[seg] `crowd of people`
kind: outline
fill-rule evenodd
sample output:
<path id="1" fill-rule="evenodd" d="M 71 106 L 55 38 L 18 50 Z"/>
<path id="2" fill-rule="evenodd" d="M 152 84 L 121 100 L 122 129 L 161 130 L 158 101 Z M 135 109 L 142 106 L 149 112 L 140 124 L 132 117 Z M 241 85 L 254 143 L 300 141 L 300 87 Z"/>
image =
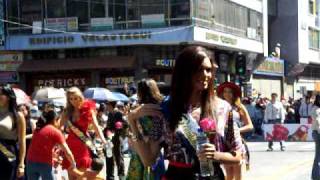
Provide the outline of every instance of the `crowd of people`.
<path id="1" fill-rule="evenodd" d="M 66 107 L 57 106 L 52 102 L 48 102 L 39 107 L 33 100 L 33 104 L 21 104 L 17 106 L 15 94 L 10 87 L 4 86 L 0 88 L 0 176 L 4 179 L 27 179 L 31 180 L 46 179 L 59 179 L 56 170 L 60 167 L 68 172 L 68 179 L 115 179 L 114 170 L 116 165 L 119 179 L 138 180 L 148 179 L 161 180 L 190 179 L 239 180 L 243 178 L 243 173 L 250 168 L 250 155 L 245 139 L 257 135 L 262 135 L 262 123 L 272 123 L 297 122 L 297 118 L 304 117 L 309 118 L 313 111 L 308 98 L 301 102 L 295 102 L 291 99 L 286 102 L 277 100 L 277 94 L 273 93 L 270 101 L 259 96 L 255 98 L 246 97 L 241 99 L 242 92 L 239 86 L 231 82 L 226 82 L 217 86 L 213 83 L 216 71 L 218 67 L 210 51 L 200 46 L 191 46 L 184 49 L 177 57 L 172 77 L 172 83 L 169 96 L 163 96 L 154 80 L 150 79 L 142 79 L 137 84 L 137 101 L 124 102 L 116 101 L 97 102 L 85 98 L 79 88 L 75 87 L 69 88 L 66 93 L 67 102 Z M 125 173 L 124 158 L 124 145 L 127 141 L 131 156 L 127 174 Z M 208 141 L 199 147 L 198 139 L 200 132 L 205 132 Z M 202 175 L 206 163 L 210 170 L 209 175 Z M 268 150 L 272 150 L 272 141 L 270 141 Z M 39 109 L 40 113 L 33 113 L 33 109 Z M 281 150 L 285 150 L 285 145 L 281 144 Z M 106 173 L 101 173 L 104 168 Z"/>

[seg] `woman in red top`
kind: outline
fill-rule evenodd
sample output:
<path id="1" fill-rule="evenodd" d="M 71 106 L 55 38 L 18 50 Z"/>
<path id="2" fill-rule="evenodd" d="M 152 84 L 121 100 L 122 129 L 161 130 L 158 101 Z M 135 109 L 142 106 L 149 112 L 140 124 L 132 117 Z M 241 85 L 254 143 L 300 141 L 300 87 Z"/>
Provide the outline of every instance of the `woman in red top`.
<path id="1" fill-rule="evenodd" d="M 85 100 L 80 89 L 76 87 L 73 87 L 67 90 L 67 106 L 62 118 L 61 126 L 66 125 L 67 121 L 71 121 L 74 127 L 76 127 L 86 135 L 88 134 L 88 128 L 90 124 L 92 124 L 96 135 L 101 139 L 103 144 L 106 144 L 106 141 L 98 124 L 96 117 L 96 113 L 95 111 L 96 107 L 94 101 Z M 82 140 L 75 134 L 70 130 L 66 141 L 72 152 L 75 158 L 77 164 L 77 168 L 81 171 L 85 172 L 91 167 L 92 159 L 90 151 L 86 144 L 84 144 Z M 63 161 L 63 168 L 68 168 L 71 164 L 67 161 Z M 69 179 L 75 179 L 70 172 L 69 173 Z"/>
<path id="2" fill-rule="evenodd" d="M 73 165 L 71 169 L 75 172 L 76 163 L 72 154 L 65 140 L 63 135 L 58 128 L 60 124 L 60 117 L 54 110 L 50 110 L 43 113 L 37 123 L 37 127 L 35 131 L 28 151 L 27 160 L 27 171 L 28 179 L 35 180 L 41 179 L 50 180 L 54 180 L 53 167 L 53 148 L 58 144 L 65 153 L 67 158 Z"/>

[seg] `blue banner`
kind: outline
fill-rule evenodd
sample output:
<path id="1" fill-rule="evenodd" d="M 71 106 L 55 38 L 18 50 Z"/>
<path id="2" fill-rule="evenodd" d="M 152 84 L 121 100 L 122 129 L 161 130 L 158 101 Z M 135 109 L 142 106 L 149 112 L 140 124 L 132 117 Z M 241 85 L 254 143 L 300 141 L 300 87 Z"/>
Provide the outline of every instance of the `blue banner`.
<path id="1" fill-rule="evenodd" d="M 193 41 L 193 26 L 184 26 L 182 27 L 176 27 L 151 29 L 122 30 L 108 31 L 103 32 L 69 33 L 46 34 L 36 35 L 22 35 L 8 36 L 6 44 L 6 50 L 24 50 L 47 49 L 81 48 L 86 47 L 112 46 L 129 45 L 143 45 L 166 44 L 178 44 L 182 42 L 189 42 Z"/>

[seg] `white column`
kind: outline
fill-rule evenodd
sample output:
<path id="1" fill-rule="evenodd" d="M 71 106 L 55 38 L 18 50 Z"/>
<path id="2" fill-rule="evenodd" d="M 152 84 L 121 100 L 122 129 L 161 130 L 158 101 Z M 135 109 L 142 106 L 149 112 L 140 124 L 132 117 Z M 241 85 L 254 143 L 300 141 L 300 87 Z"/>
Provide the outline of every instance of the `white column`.
<path id="1" fill-rule="evenodd" d="M 263 12 L 262 10 L 263 16 L 263 40 L 264 56 L 267 57 L 268 55 L 268 0 L 263 0 L 262 6 Z"/>

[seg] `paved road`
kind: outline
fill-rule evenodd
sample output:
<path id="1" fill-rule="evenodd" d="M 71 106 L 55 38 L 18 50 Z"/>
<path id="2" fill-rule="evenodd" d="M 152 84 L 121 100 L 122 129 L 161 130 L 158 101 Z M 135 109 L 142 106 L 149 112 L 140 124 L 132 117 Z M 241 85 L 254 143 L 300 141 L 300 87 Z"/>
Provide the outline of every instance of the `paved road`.
<path id="1" fill-rule="evenodd" d="M 286 143 L 286 147 L 287 147 L 285 152 L 280 151 L 279 143 L 275 143 L 273 152 L 266 152 L 267 146 L 267 142 L 250 142 L 248 143 L 251 154 L 251 169 L 244 174 L 245 180 L 310 180 L 311 174 L 312 165 L 314 156 L 314 142 L 290 142 Z M 125 165 L 127 169 L 129 162 L 129 158 L 125 158 Z"/>
<path id="2" fill-rule="evenodd" d="M 290 142 L 286 144 L 286 151 L 281 153 L 279 143 L 275 143 L 273 152 L 266 152 L 267 146 L 267 142 L 253 142 L 248 144 L 251 152 L 251 170 L 245 173 L 245 180 L 310 180 L 313 161 L 314 155 L 314 142 Z"/>

